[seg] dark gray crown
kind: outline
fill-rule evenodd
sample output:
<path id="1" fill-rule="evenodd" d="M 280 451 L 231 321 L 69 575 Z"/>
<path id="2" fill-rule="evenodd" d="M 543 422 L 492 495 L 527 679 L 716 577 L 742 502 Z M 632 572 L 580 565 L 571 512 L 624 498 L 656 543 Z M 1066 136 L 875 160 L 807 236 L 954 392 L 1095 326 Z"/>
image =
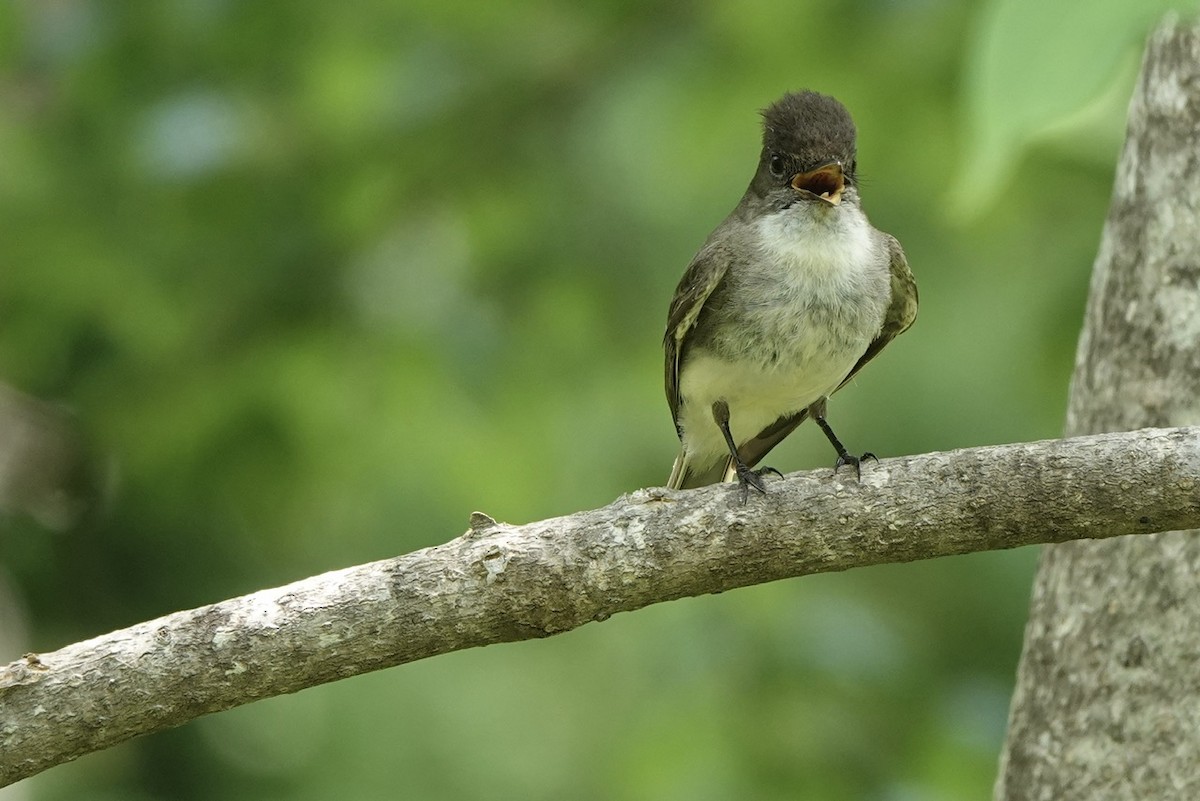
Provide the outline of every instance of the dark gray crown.
<path id="1" fill-rule="evenodd" d="M 803 163 L 838 157 L 848 163 L 854 158 L 856 129 L 848 111 L 840 102 L 831 97 L 807 90 L 787 94 L 762 112 L 764 129 L 763 144 L 766 150 L 795 156 Z"/>

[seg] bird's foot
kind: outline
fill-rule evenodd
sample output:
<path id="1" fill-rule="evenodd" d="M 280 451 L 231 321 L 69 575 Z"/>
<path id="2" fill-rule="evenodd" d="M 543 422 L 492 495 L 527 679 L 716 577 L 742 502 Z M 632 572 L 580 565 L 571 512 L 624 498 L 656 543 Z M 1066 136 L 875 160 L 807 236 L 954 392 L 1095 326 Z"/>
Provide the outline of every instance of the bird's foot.
<path id="1" fill-rule="evenodd" d="M 853 467 L 857 478 L 861 480 L 861 462 L 868 460 L 879 461 L 874 453 L 868 452 L 864 453 L 860 456 L 854 456 L 846 452 L 840 454 L 835 462 L 834 469 L 835 475 L 842 466 L 849 465 Z"/>
<path id="2" fill-rule="evenodd" d="M 766 494 L 766 486 L 762 476 L 768 473 L 772 473 L 782 478 L 782 473 L 771 467 L 762 467 L 755 470 L 739 462 L 735 468 L 736 474 L 741 492 L 741 503 L 746 504 L 751 487 L 760 494 Z"/>

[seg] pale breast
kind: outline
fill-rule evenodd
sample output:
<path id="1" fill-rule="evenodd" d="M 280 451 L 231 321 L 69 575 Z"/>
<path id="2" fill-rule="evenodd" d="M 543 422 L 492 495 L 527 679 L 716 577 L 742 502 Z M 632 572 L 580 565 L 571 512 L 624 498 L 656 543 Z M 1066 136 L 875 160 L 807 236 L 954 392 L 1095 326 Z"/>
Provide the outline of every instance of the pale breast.
<path id="1" fill-rule="evenodd" d="M 776 214 L 759 222 L 759 257 L 730 270 L 721 286 L 705 304 L 705 317 L 680 372 L 680 426 L 703 439 L 692 443 L 704 450 L 723 448 L 709 410 L 713 401 L 724 398 L 730 406 L 731 427 L 738 442 L 749 439 L 781 416 L 798 411 L 835 390 L 879 331 L 891 290 L 886 256 L 861 211 L 839 216 L 831 224 L 813 226 L 811 216 Z"/>

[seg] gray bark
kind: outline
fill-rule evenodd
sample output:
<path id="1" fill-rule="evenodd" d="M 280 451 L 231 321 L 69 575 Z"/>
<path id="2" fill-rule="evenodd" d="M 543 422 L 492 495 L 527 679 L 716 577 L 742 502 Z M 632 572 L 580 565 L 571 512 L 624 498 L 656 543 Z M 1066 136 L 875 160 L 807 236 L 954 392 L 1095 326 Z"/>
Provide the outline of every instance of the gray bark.
<path id="1" fill-rule="evenodd" d="M 463 537 L 405 556 L 317 576 L 290 585 L 175 614 L 0 667 L 0 786 L 95 750 L 243 703 L 454 650 L 554 634 L 654 603 L 812 573 L 1077 538 L 1161 531 L 1200 525 L 1200 431 L 1199 427 L 1136 432 L 928 454 L 867 464 L 860 480 L 820 470 L 770 482 L 768 494 L 741 505 L 737 486 L 721 485 L 690 491 L 640 490 L 603 508 L 521 526 L 500 524 L 477 512 Z"/>
<path id="2" fill-rule="evenodd" d="M 27 639 L 23 611 L 8 576 L 0 565 L 0 655 L 19 653 Z M 28 797 L 24 785 L 0 788 L 0 801 L 25 801 Z M 0 394 L 4 390 L 0 386 Z M 0 719 L 4 715 L 0 711 Z"/>
<path id="3" fill-rule="evenodd" d="M 1200 538 L 1190 531 L 1050 546 L 1041 557 L 995 796 L 1002 801 L 1095 799 L 1200 799 Z M 1086 320 L 1079 346 L 1066 427 L 1068 435 L 1200 422 L 1200 28 L 1168 22 L 1152 36 L 1130 110 L 1126 142 L 1118 169 L 1110 211 L 1095 265 Z"/>

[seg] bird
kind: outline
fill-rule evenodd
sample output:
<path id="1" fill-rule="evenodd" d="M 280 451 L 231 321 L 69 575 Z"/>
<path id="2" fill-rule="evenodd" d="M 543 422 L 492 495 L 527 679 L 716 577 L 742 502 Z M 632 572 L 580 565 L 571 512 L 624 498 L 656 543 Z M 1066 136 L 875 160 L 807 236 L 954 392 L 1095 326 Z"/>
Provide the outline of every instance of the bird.
<path id="1" fill-rule="evenodd" d="M 871 226 L 860 202 L 855 126 L 848 110 L 836 98 L 808 90 L 788 93 L 762 111 L 762 148 L 752 181 L 734 210 L 716 227 L 687 267 L 671 301 L 664 338 L 666 396 L 681 445 L 667 484 L 670 489 L 686 489 L 737 479 L 745 502 L 749 489 L 766 493 L 765 474 L 780 472 L 767 466 L 755 469 L 768 452 L 810 416 L 838 452 L 833 472 L 849 464 L 861 478 L 861 462 L 874 454 L 851 455 L 826 421 L 827 400 L 915 320 L 918 306 L 917 284 L 898 239 Z"/>

